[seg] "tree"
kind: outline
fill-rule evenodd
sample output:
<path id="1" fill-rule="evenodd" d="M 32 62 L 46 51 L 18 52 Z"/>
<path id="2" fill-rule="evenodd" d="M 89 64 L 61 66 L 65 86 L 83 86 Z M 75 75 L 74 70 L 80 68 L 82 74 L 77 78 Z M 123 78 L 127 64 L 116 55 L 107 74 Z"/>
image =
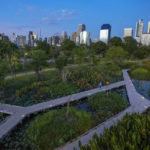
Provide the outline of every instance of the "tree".
<path id="1" fill-rule="evenodd" d="M 55 62 L 56 68 L 58 68 L 59 71 L 62 76 L 62 81 L 65 82 L 66 82 L 66 78 L 68 71 L 65 67 L 66 65 L 67 67 L 68 61 L 66 56 L 60 56 L 62 55 L 58 56 L 58 57 Z"/>
<path id="2" fill-rule="evenodd" d="M 3 83 L 8 70 L 7 69 L 7 64 L 5 60 L 0 60 L 0 87 L 3 87 Z"/>
<path id="3" fill-rule="evenodd" d="M 71 54 L 73 50 L 76 46 L 74 42 L 68 39 L 66 39 L 63 43 L 62 41 L 61 48 L 63 52 L 64 50 L 64 54 L 67 56 L 71 56 Z"/>
<path id="4" fill-rule="evenodd" d="M 88 51 L 82 47 L 77 47 L 79 48 L 75 49 L 74 54 L 75 52 L 75 56 L 77 59 L 77 63 L 80 64 L 81 64 L 86 56 Z"/>
<path id="5" fill-rule="evenodd" d="M 135 50 L 133 54 L 134 56 L 135 57 L 139 59 L 143 59 L 146 58 L 150 56 L 150 46 L 141 46 L 137 48 L 136 51 Z"/>
<path id="6" fill-rule="evenodd" d="M 110 39 L 108 43 L 109 48 L 110 47 L 115 46 L 122 46 L 122 41 L 120 37 L 114 37 Z"/>
<path id="7" fill-rule="evenodd" d="M 50 45 L 46 43 L 48 42 L 45 41 L 39 41 L 38 40 L 36 49 L 39 50 L 39 49 L 45 51 L 45 53 L 48 55 L 46 56 L 50 56 Z"/>
<path id="8" fill-rule="evenodd" d="M 138 46 L 138 44 L 136 40 L 131 37 L 125 37 L 124 39 L 123 46 L 126 51 L 130 54 L 133 54 L 136 50 L 137 52 Z"/>
<path id="9" fill-rule="evenodd" d="M 118 47 L 114 46 L 110 48 L 109 48 L 108 52 L 107 50 L 106 56 L 108 59 L 113 61 L 114 63 L 119 64 L 128 56 L 128 54 L 122 47 Z"/>
<path id="10" fill-rule="evenodd" d="M 31 57 L 32 59 L 31 64 L 32 64 L 37 76 L 37 80 L 39 81 L 41 79 L 39 71 L 42 70 L 43 67 L 47 65 L 47 62 L 48 58 L 44 51 L 40 50 L 35 50 L 32 55 Z"/>
<path id="11" fill-rule="evenodd" d="M 107 50 L 107 46 L 104 42 L 100 41 L 99 42 L 93 43 L 90 44 L 90 49 L 96 53 L 96 54 L 100 56 L 101 54 L 103 56 L 106 50 Z"/>

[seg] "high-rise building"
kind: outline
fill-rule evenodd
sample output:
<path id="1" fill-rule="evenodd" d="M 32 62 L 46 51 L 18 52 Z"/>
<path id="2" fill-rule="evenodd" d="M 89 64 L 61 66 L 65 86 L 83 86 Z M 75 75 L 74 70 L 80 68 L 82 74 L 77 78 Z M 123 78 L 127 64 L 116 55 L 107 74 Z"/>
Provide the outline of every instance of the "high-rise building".
<path id="1" fill-rule="evenodd" d="M 80 24 L 79 23 L 78 28 L 76 35 L 77 34 L 76 36 L 80 36 L 80 33 L 86 30 L 86 25 L 84 24 Z"/>
<path id="2" fill-rule="evenodd" d="M 52 36 L 52 46 L 60 46 L 60 41 L 61 41 L 59 36 Z"/>
<path id="3" fill-rule="evenodd" d="M 111 25 L 109 24 L 103 24 L 100 31 L 100 41 L 101 41 L 107 44 L 111 37 Z"/>
<path id="4" fill-rule="evenodd" d="M 141 36 L 141 41 L 140 42 L 141 44 L 146 46 L 150 46 L 150 34 L 148 33 L 143 33 Z"/>
<path id="5" fill-rule="evenodd" d="M 68 39 L 68 37 L 67 32 L 63 31 L 62 34 L 62 42 L 67 39 Z"/>
<path id="6" fill-rule="evenodd" d="M 124 37 L 123 35 L 124 39 L 126 37 L 133 37 L 133 29 L 131 28 L 125 28 L 124 31 Z"/>
<path id="7" fill-rule="evenodd" d="M 89 45 L 90 43 L 90 33 L 86 31 L 82 31 L 80 34 L 80 44 L 82 44 Z"/>
<path id="8" fill-rule="evenodd" d="M 144 24 L 142 19 L 140 20 L 136 23 L 136 30 L 135 37 L 141 37 L 142 33 L 143 35 Z"/>
<path id="9" fill-rule="evenodd" d="M 149 33 L 150 35 L 150 21 L 148 22 L 147 33 Z"/>
<path id="10" fill-rule="evenodd" d="M 48 37 L 48 39 L 47 43 L 50 45 L 52 45 L 52 37 Z"/>
<path id="11" fill-rule="evenodd" d="M 12 43 L 16 44 L 17 37 L 15 33 L 13 33 L 12 38 Z"/>
<path id="12" fill-rule="evenodd" d="M 76 43 L 76 32 L 72 32 L 72 35 L 71 40 L 75 42 L 73 43 Z"/>
<path id="13" fill-rule="evenodd" d="M 28 40 L 28 45 L 31 47 L 35 46 L 34 45 L 34 41 L 33 32 L 31 31 L 29 31 Z"/>
<path id="14" fill-rule="evenodd" d="M 17 38 L 16 42 L 18 47 L 25 47 L 26 43 L 26 36 L 20 35 L 21 36 L 17 36 Z"/>

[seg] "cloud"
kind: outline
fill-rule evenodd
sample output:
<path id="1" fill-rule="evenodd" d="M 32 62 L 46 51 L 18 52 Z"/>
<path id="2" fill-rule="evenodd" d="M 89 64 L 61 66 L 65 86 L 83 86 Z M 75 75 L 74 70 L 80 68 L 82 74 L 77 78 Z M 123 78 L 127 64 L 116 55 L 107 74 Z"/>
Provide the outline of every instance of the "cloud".
<path id="1" fill-rule="evenodd" d="M 42 17 L 40 22 L 43 24 L 45 24 L 49 25 L 63 23 L 61 22 L 67 21 L 74 20 L 74 16 L 76 12 L 74 10 L 70 11 L 66 10 L 67 9 L 63 9 L 58 11 L 52 12 L 51 12 L 49 16 L 43 17 Z"/>

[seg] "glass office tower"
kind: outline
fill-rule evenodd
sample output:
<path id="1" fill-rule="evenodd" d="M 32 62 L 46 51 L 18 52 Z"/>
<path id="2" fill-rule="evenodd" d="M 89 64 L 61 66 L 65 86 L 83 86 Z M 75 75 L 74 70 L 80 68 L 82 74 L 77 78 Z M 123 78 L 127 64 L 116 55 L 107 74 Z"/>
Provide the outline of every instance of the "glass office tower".
<path id="1" fill-rule="evenodd" d="M 111 28 L 110 24 L 103 24 L 100 31 L 100 41 L 101 41 L 107 44 L 109 40 L 111 37 Z"/>

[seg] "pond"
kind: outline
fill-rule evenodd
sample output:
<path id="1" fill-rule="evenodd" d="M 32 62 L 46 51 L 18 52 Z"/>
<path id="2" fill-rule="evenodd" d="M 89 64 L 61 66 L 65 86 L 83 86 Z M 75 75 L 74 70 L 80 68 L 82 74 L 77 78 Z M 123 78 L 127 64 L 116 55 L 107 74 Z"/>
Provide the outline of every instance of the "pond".
<path id="1" fill-rule="evenodd" d="M 20 124 L 8 134 L 2 139 L 0 141 L 0 146 L 1 150 L 27 150 L 24 147 L 24 137 L 25 133 L 32 121 L 34 121 L 36 117 L 47 112 L 51 111 L 52 110 L 47 110 L 47 111 L 36 113 L 31 115 L 23 120 L 22 124 Z M 85 111 L 91 113 L 92 116 L 94 112 L 93 112 L 92 108 L 89 106 L 88 102 L 88 98 L 84 98 L 84 99 L 79 100 L 70 104 L 73 107 L 77 109 Z M 120 87 L 122 88 L 118 88 L 110 91 L 117 92 L 115 93 L 122 95 L 128 102 L 128 98 L 127 93 L 125 87 Z M 65 106 L 59 106 L 52 109 L 58 110 L 58 111 L 64 107 Z M 98 124 L 101 123 L 100 121 Z M 108 119 L 107 117 L 106 119 Z M 29 148 L 28 150 L 30 150 Z"/>
<path id="2" fill-rule="evenodd" d="M 149 100 L 150 100 L 150 81 L 145 81 L 137 80 L 133 79 L 132 81 L 138 93 L 139 93 Z"/>

